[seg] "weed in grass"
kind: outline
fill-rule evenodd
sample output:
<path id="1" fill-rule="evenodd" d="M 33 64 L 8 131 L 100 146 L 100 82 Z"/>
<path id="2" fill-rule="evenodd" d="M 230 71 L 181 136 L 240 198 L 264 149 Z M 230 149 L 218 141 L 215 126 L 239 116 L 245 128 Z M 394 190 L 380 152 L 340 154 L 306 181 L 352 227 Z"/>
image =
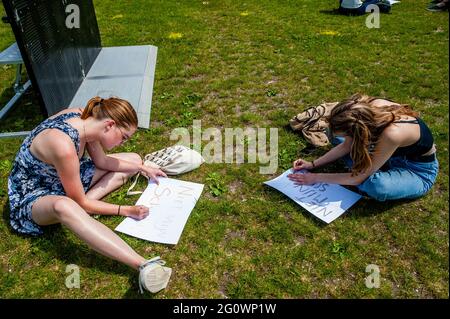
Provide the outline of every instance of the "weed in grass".
<path id="1" fill-rule="evenodd" d="M 124 201 L 127 195 L 126 192 L 127 194 L 126 190 L 122 189 L 115 192 L 111 195 L 112 198 L 119 203 L 125 202 Z"/>
<path id="2" fill-rule="evenodd" d="M 165 119 L 165 124 L 169 126 L 169 127 L 173 127 L 175 124 L 179 123 L 178 117 L 174 116 L 175 117 L 171 117 L 166 120 Z"/>
<path id="3" fill-rule="evenodd" d="M 346 246 L 336 241 L 332 243 L 331 249 L 332 253 L 340 257 L 341 258 L 345 257 L 347 253 L 347 249 Z"/>
<path id="4" fill-rule="evenodd" d="M 180 117 L 176 119 L 175 123 L 176 123 L 178 127 L 187 127 L 190 125 L 192 125 L 192 121 L 194 120 L 195 116 L 193 112 L 189 111 L 186 111 L 182 113 Z"/>
<path id="5" fill-rule="evenodd" d="M 287 142 L 287 146 L 286 143 L 280 151 L 279 149 L 279 160 L 278 162 L 280 167 L 284 170 L 286 170 L 292 167 L 292 162 L 296 159 L 297 155 L 297 149 L 298 147 L 296 142 L 295 141 Z"/>
<path id="6" fill-rule="evenodd" d="M 182 101 L 182 105 L 187 108 L 190 108 L 194 106 L 200 101 L 201 101 L 202 97 L 201 96 L 194 93 L 186 96 L 184 100 Z"/>
<path id="7" fill-rule="evenodd" d="M 8 160 L 1 160 L 0 163 L 0 175 L 4 177 L 8 176 L 13 166 L 13 165 L 12 161 Z"/>
<path id="8" fill-rule="evenodd" d="M 122 146 L 123 151 L 128 152 L 136 152 L 136 145 L 134 144 L 128 143 Z"/>
<path id="9" fill-rule="evenodd" d="M 161 95 L 160 95 L 159 99 L 164 100 L 165 100 L 169 99 L 173 97 L 173 94 L 165 92 Z"/>
<path id="10" fill-rule="evenodd" d="M 189 122 L 193 120 L 194 114 L 191 112 L 187 111 L 182 113 L 182 120 L 183 124 L 185 122 Z"/>
<path id="11" fill-rule="evenodd" d="M 224 185 L 220 180 L 220 178 L 219 174 L 214 172 L 207 175 L 206 181 L 208 182 L 208 186 L 210 190 L 210 192 L 213 196 L 218 197 L 222 195 L 227 192 L 227 188 Z"/>
<path id="12" fill-rule="evenodd" d="M 250 113 L 245 113 L 240 116 L 240 119 L 243 123 L 248 124 L 254 124 L 259 122 L 260 121 L 260 117 L 258 114 Z"/>
<path id="13" fill-rule="evenodd" d="M 266 95 L 269 97 L 273 97 L 277 95 L 278 92 L 275 90 L 271 89 L 267 91 L 266 90 Z"/>

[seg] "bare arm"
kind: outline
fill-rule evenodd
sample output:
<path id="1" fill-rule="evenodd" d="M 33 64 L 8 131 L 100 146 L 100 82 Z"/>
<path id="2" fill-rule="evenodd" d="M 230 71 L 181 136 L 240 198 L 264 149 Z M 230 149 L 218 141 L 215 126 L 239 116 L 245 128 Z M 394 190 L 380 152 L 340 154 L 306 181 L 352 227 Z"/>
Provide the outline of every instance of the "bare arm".
<path id="1" fill-rule="evenodd" d="M 121 171 L 119 172 L 135 173 L 139 172 L 143 175 L 152 178 L 158 185 L 158 176 L 168 177 L 165 173 L 159 169 L 151 168 L 141 164 L 138 164 L 121 159 L 116 158 L 108 156 L 105 153 L 99 142 L 92 142 L 87 144 L 87 148 L 88 152 L 96 167 L 104 170 L 116 172 Z"/>
<path id="2" fill-rule="evenodd" d="M 106 155 L 102 147 L 99 142 L 95 141 L 95 142 L 86 143 L 86 147 L 90 156 L 94 163 L 97 168 L 102 169 L 108 171 L 119 172 L 136 173 L 141 170 L 142 166 L 132 162 L 111 157 Z"/>
<path id="3" fill-rule="evenodd" d="M 322 156 L 315 160 L 314 161 L 315 166 L 317 167 L 325 165 L 333 162 L 337 160 L 350 153 L 351 146 L 352 144 L 353 139 L 354 138 L 346 136 L 344 142 L 340 144 L 333 148 Z"/>
<path id="4" fill-rule="evenodd" d="M 346 137 L 344 142 L 336 146 L 322 156 L 314 160 L 314 166 L 311 162 L 300 159 L 294 161 L 293 166 L 294 170 L 300 170 L 305 169 L 309 170 L 317 167 L 322 166 L 335 161 L 340 158 L 350 153 L 351 146 L 353 139 L 350 137 Z"/>
<path id="5" fill-rule="evenodd" d="M 70 138 L 61 132 L 55 132 L 53 138 L 46 139 L 44 147 L 48 152 L 50 163 L 55 167 L 67 196 L 76 202 L 86 211 L 92 214 L 113 215 L 118 215 L 119 205 L 110 204 L 99 200 L 88 199 L 85 194 L 79 173 L 80 169 L 79 160 L 75 149 L 72 144 Z M 148 215 L 148 209 L 140 206 L 121 206 L 120 215 L 141 219 Z"/>
<path id="6" fill-rule="evenodd" d="M 352 176 L 352 173 L 319 173 L 313 174 L 309 173 L 303 174 L 292 174 L 288 177 L 295 182 L 301 184 L 311 184 L 320 182 L 333 184 L 348 185 L 358 185 L 365 181 L 370 176 L 380 169 L 385 162 L 390 158 L 400 144 L 398 136 L 388 136 L 387 134 L 383 133 L 371 156 L 372 164 L 365 172 Z"/>

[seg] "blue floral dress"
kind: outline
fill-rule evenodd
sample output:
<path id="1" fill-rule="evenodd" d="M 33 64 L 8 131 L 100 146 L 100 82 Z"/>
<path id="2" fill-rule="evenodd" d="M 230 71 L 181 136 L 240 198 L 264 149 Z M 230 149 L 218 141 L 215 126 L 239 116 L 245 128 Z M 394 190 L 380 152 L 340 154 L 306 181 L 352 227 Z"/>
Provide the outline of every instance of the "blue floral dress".
<path id="1" fill-rule="evenodd" d="M 80 113 L 73 112 L 60 115 L 52 119 L 47 119 L 33 129 L 23 142 L 17 155 L 10 175 L 8 179 L 8 193 L 10 204 L 10 223 L 13 229 L 19 233 L 37 236 L 43 234 L 43 229 L 32 220 L 31 213 L 32 207 L 36 200 L 43 196 L 50 195 L 66 195 L 56 170 L 53 166 L 45 163 L 36 158 L 30 151 L 30 146 L 35 136 L 46 129 L 58 129 L 69 135 L 74 144 L 77 154 L 79 153 L 80 139 L 78 131 L 64 120 L 75 117 L 79 117 Z M 85 193 L 90 186 L 95 170 L 95 166 L 92 160 L 87 156 L 83 156 L 80 160 L 80 175 Z"/>

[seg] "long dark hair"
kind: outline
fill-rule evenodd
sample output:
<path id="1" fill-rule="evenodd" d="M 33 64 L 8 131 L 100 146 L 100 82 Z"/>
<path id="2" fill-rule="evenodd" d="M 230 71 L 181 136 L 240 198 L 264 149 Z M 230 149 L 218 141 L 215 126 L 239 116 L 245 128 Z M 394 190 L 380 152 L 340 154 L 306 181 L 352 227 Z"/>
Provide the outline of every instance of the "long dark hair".
<path id="1" fill-rule="evenodd" d="M 327 119 L 332 132 L 342 132 L 349 136 L 353 137 L 350 154 L 353 161 L 352 175 L 356 175 L 370 168 L 372 164 L 369 148 L 370 144 L 376 144 L 383 130 L 393 122 L 398 119 L 403 115 L 418 117 L 418 113 L 413 111 L 408 105 L 394 103 L 376 107 L 371 103 L 378 98 L 360 94 L 356 94 L 337 104 L 333 109 Z"/>

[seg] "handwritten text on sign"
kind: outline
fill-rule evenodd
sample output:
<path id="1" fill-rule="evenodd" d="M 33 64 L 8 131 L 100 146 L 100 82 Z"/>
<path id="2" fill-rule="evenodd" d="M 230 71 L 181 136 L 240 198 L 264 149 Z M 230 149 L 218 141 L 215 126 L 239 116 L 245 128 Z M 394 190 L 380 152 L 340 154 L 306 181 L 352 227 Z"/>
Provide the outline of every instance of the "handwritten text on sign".
<path id="1" fill-rule="evenodd" d="M 127 218 L 120 224 L 116 228 L 117 231 L 122 232 L 135 237 L 151 241 L 169 244 L 177 244 L 189 216 L 197 201 L 201 194 L 204 185 L 167 178 L 159 178 L 160 184 L 150 183 L 135 205 L 143 205 L 149 208 L 150 212 L 148 217 L 140 221 L 137 221 L 131 218 Z"/>
<path id="2" fill-rule="evenodd" d="M 264 183 L 278 190 L 286 195 L 315 216 L 327 223 L 330 223 L 341 215 L 357 201 L 361 198 L 361 196 L 339 185 L 322 183 L 319 183 L 311 185 L 295 185 L 292 181 L 288 179 L 287 175 L 292 173 L 292 170 L 288 170 L 275 179 L 266 182 Z"/>

